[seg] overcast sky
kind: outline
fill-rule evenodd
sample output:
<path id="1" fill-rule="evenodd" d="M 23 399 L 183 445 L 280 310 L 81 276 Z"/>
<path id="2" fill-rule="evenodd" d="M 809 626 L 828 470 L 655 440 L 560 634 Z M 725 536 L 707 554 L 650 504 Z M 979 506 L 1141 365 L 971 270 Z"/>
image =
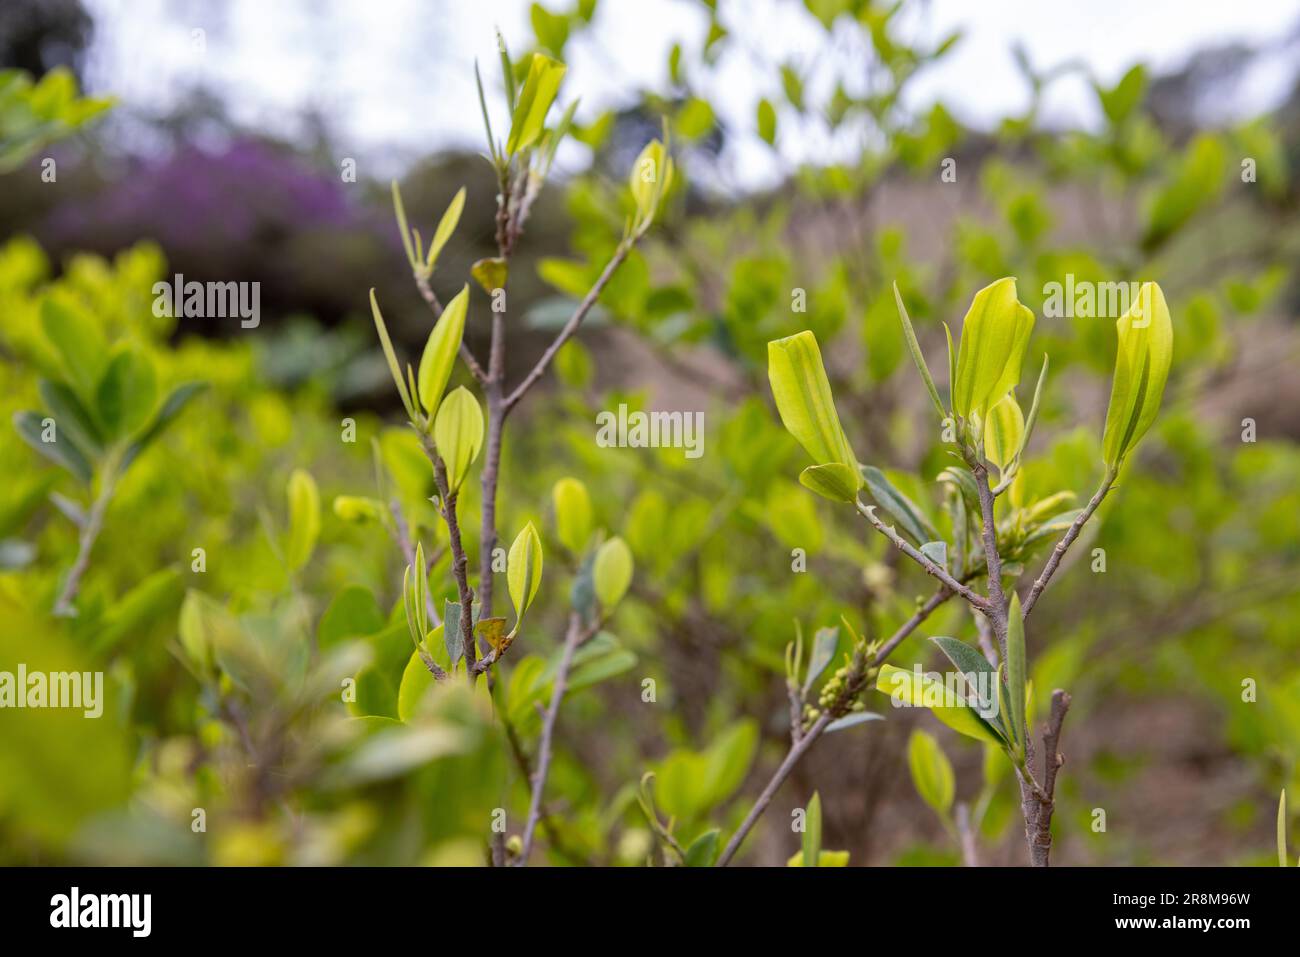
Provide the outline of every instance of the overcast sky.
<path id="1" fill-rule="evenodd" d="M 499 26 L 515 50 L 527 45 L 529 3 L 524 0 L 236 0 L 221 4 L 177 0 L 84 0 L 98 24 L 89 82 L 131 103 L 165 109 L 179 91 L 203 81 L 225 96 L 236 118 L 285 133 L 287 117 L 312 104 L 328 114 L 344 148 L 392 166 L 447 144 L 479 147 L 481 132 L 471 64 L 495 65 L 493 28 Z M 1028 93 L 1009 52 L 1017 39 L 1028 48 L 1036 67 L 1082 59 L 1103 82 L 1112 82 L 1139 60 L 1157 69 L 1175 68 L 1199 47 L 1239 39 L 1274 50 L 1244 86 L 1218 104 L 1225 115 L 1255 114 L 1274 106 L 1294 81 L 1298 44 L 1281 45 L 1300 26 L 1300 2 L 1282 0 L 1227 3 L 1189 0 L 1093 0 L 1073 4 L 1023 0 L 929 0 L 908 11 L 908 34 L 934 42 L 960 27 L 965 37 L 947 59 L 917 80 L 911 98 L 918 107 L 940 97 L 966 122 L 983 126 L 1024 107 Z M 702 5 L 692 0 L 599 0 L 595 31 L 569 47 L 570 70 L 563 97 L 582 95 L 580 118 L 628 101 L 639 87 L 665 87 L 668 50 L 675 41 L 697 49 L 707 20 Z M 741 42 L 703 87 L 731 129 L 751 130 L 758 97 L 780 98 L 775 72 L 755 70 L 753 53 L 815 72 L 824 35 L 797 0 L 722 1 L 723 22 Z M 1092 96 L 1081 78 L 1060 84 L 1049 102 L 1049 115 L 1062 122 L 1092 124 L 1098 116 Z M 762 184 L 776 169 L 764 144 L 740 142 L 731 161 L 740 182 Z M 790 161 L 815 156 L 822 145 L 787 136 L 779 146 Z M 192 38 L 194 29 L 203 29 L 207 52 L 199 56 Z"/>

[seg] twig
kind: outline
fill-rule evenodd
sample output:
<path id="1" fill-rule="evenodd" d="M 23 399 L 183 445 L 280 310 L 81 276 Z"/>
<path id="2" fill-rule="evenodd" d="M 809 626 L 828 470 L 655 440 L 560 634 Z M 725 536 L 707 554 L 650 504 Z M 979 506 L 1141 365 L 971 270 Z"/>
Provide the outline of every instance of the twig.
<path id="1" fill-rule="evenodd" d="M 550 703 L 544 715 L 537 759 L 537 768 L 533 777 L 530 806 L 523 835 L 519 865 L 525 865 L 530 855 L 536 828 L 541 813 L 542 801 L 552 756 L 554 731 L 561 703 L 567 688 L 568 679 L 574 656 L 578 648 L 596 632 L 598 624 L 584 625 L 577 611 L 571 613 L 561 660 L 555 676 Z"/>
<path id="2" fill-rule="evenodd" d="M 101 530 L 107 508 L 113 493 L 115 481 L 112 472 L 106 472 L 101 481 L 101 489 L 81 527 L 78 542 L 78 552 L 64 580 L 63 586 L 52 611 L 58 617 L 75 617 L 77 613 L 73 603 L 78 592 L 82 578 L 88 567 L 91 552 Z"/>
<path id="3" fill-rule="evenodd" d="M 532 781 L 534 772 L 514 725 L 503 712 L 498 711 L 515 764 L 526 781 Z M 540 816 L 540 826 L 546 831 L 548 842 L 552 848 L 573 863 L 583 865 L 590 863 L 585 857 L 568 847 L 543 806 Z"/>
<path id="4" fill-rule="evenodd" d="M 963 802 L 956 805 L 955 822 L 964 866 L 971 867 L 980 867 L 975 833 L 971 821 L 970 810 L 968 805 Z"/>
<path id="5" fill-rule="evenodd" d="M 1112 487 L 1117 475 L 1117 471 L 1109 468 L 1099 487 L 1089 502 L 1055 546 L 1043 570 L 1033 584 L 1022 606 L 1022 616 L 1027 617 L 1058 567 L 1067 550 L 1079 535 L 1083 527 L 1095 512 Z"/>
<path id="6" fill-rule="evenodd" d="M 957 581 L 951 574 L 902 538 L 893 526 L 886 525 L 874 512 L 875 506 L 866 506 L 858 501 L 857 506 L 859 511 L 872 525 L 901 551 L 912 559 L 950 591 L 958 595 L 977 608 L 984 610 L 989 607 L 989 601 L 961 582 Z"/>
<path id="7" fill-rule="evenodd" d="M 441 502 L 441 512 L 448 529 L 452 560 L 452 570 L 457 586 L 461 612 L 459 624 L 468 679 L 472 684 L 478 673 L 475 669 L 476 651 L 473 636 L 473 593 L 469 587 L 467 575 L 468 560 L 462 542 L 456 508 L 458 494 L 449 491 L 446 467 L 441 457 L 425 438 L 426 451 L 433 463 L 435 480 Z"/>
<path id="8" fill-rule="evenodd" d="M 747 835 L 768 807 L 773 797 L 798 762 L 837 716 L 829 708 L 820 715 L 809 729 L 797 738 L 774 774 L 758 797 L 740 826 L 728 842 L 717 862 L 717 866 L 726 866 L 736 854 Z M 857 660 L 858 679 L 862 678 L 871 668 L 878 668 L 893 651 L 936 609 L 953 594 L 948 588 L 941 588 L 924 603 L 875 653 L 868 664 L 863 660 Z M 845 687 L 852 686 L 854 682 L 850 680 Z"/>
<path id="9" fill-rule="evenodd" d="M 545 372 L 554 357 L 577 330 L 590 310 L 594 305 L 610 280 L 629 254 L 634 244 L 633 239 L 624 239 L 619 245 L 597 280 L 581 301 L 571 316 L 528 374 L 509 394 L 504 401 L 504 409 L 507 414 Z"/>
<path id="10" fill-rule="evenodd" d="M 1071 696 L 1060 688 L 1052 693 L 1050 717 L 1043 733 L 1043 772 L 1042 793 L 1039 797 L 1039 808 L 1034 820 L 1035 834 L 1030 850 L 1033 866 L 1049 867 L 1052 842 L 1051 823 L 1054 810 L 1054 796 L 1057 773 L 1065 760 L 1058 750 L 1062 725 L 1071 703 Z"/>

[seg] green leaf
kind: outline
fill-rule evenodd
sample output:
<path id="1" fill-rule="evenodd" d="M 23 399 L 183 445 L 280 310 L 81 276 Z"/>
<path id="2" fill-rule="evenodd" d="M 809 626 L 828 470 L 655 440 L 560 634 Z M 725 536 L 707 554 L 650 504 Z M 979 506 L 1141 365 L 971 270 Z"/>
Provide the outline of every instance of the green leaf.
<path id="1" fill-rule="evenodd" d="M 1147 431 L 1158 413 L 1172 358 L 1172 326 L 1168 308 L 1158 283 L 1144 283 L 1129 309 L 1117 322 L 1118 346 L 1112 388 L 1103 437 L 1104 462 L 1112 469 L 1118 469 L 1126 456 Z"/>
<path id="2" fill-rule="evenodd" d="M 319 494 L 315 481 L 309 473 L 298 468 L 291 475 L 287 489 L 289 508 L 289 533 L 285 553 L 286 561 L 291 571 L 296 571 L 306 564 L 314 549 L 320 530 L 320 509 Z"/>
<path id="3" fill-rule="evenodd" d="M 839 468 L 821 469 L 801 476 L 801 482 L 818 493 L 852 502 L 863 483 L 856 457 L 841 426 L 816 338 L 806 330 L 793 336 L 769 342 L 768 347 L 770 385 L 783 425 L 805 450 L 817 467 L 834 466 Z"/>
<path id="4" fill-rule="evenodd" d="M 1007 656 L 1006 680 L 1008 687 L 1007 703 L 1010 710 L 1010 723 L 1014 731 L 1018 753 L 1023 754 L 1027 740 L 1026 690 L 1027 674 L 1025 639 L 1020 600 L 1017 593 L 1013 589 L 1008 611 Z"/>
<path id="5" fill-rule="evenodd" d="M 861 711 L 851 713 L 828 724 L 825 729 L 825 733 L 830 733 L 846 729 L 869 721 L 884 720 L 883 716 L 874 712 Z"/>
<path id="6" fill-rule="evenodd" d="M 935 407 L 942 419 L 948 414 L 940 398 L 927 364 L 921 350 L 911 321 L 903 301 L 896 281 L 893 285 L 894 297 L 902 324 L 906 342 L 912 357 Z M 949 345 L 951 353 L 951 341 L 949 337 Z"/>
<path id="7" fill-rule="evenodd" d="M 460 622 L 463 610 L 461 603 L 447 600 L 445 604 L 443 619 L 443 639 L 449 658 L 449 667 L 454 668 L 457 662 L 464 657 L 464 641 Z"/>
<path id="8" fill-rule="evenodd" d="M 819 793 L 815 790 L 806 810 L 805 819 L 805 827 L 802 837 L 802 867 L 818 867 L 820 857 L 822 837 L 822 811 Z"/>
<path id="9" fill-rule="evenodd" d="M 450 238 L 459 222 L 464 207 L 466 196 L 466 189 L 462 186 L 451 200 L 438 225 L 431 241 L 426 260 L 426 266 L 430 271 L 435 267 L 441 251 Z"/>
<path id="10" fill-rule="evenodd" d="M 416 714 L 419 704 L 436 682 L 434 677 L 420 656 L 420 650 L 413 651 L 406 665 L 400 682 L 398 694 L 398 718 L 405 723 Z"/>
<path id="11" fill-rule="evenodd" d="M 819 628 L 815 633 L 813 646 L 803 687 L 805 695 L 833 659 L 839 642 L 839 628 L 835 626 Z"/>
<path id="12" fill-rule="evenodd" d="M 206 383 L 192 382 L 177 386 L 162 404 L 150 425 L 130 444 L 123 457 L 122 468 L 129 466 L 139 454 L 157 439 L 180 413 L 191 399 L 206 388 Z"/>
<path id="13" fill-rule="evenodd" d="M 892 484 L 881 470 L 873 466 L 862 466 L 861 473 L 872 499 L 889 515 L 895 520 L 905 533 L 919 545 L 940 539 L 933 524 L 921 509 Z"/>
<path id="14" fill-rule="evenodd" d="M 777 116 L 773 105 L 768 99 L 764 98 L 759 100 L 757 107 L 757 128 L 759 137 L 772 146 L 775 142 L 777 127 Z"/>
<path id="15" fill-rule="evenodd" d="M 391 185 L 391 192 L 395 215 L 406 255 L 409 263 L 413 269 L 418 267 L 419 261 L 412 243 L 412 236 L 397 180 L 392 180 Z"/>
<path id="16" fill-rule="evenodd" d="M 349 585 L 334 596 L 322 617 L 317 629 L 317 643 L 319 648 L 326 650 L 349 639 L 366 637 L 384 630 L 386 622 L 373 593 L 367 587 L 360 585 Z"/>
<path id="17" fill-rule="evenodd" d="M 982 675 L 987 689 L 981 689 L 978 683 L 973 684 L 964 678 L 962 682 L 968 690 L 968 695 L 976 698 L 975 712 L 1001 737 L 1011 739 L 1002 706 L 1008 697 L 1003 688 L 999 672 L 983 655 L 969 644 L 954 638 L 936 635 L 929 640 L 939 648 L 962 675 L 975 675 L 977 683 Z"/>
<path id="18" fill-rule="evenodd" d="M 92 653 L 97 656 L 106 654 L 127 637 L 146 638 L 148 629 L 157 627 L 160 622 L 175 620 L 183 599 L 185 588 L 179 571 L 173 567 L 155 572 L 131 589 L 104 614 L 91 645 Z"/>
<path id="19" fill-rule="evenodd" d="M 507 566 L 507 578 L 508 588 L 518 619 L 522 617 L 534 598 L 540 585 L 543 567 L 543 556 L 541 542 L 533 524 L 529 522 L 516 538 L 509 551 Z"/>
<path id="20" fill-rule="evenodd" d="M 157 398 L 156 376 L 152 362 L 139 350 L 127 346 L 114 355 L 97 389 L 97 412 L 109 436 L 116 437 L 129 437 L 140 431 L 151 418 Z"/>
<path id="21" fill-rule="evenodd" d="M 545 126 L 546 116 L 555 98 L 566 70 L 565 64 L 539 53 L 533 53 L 530 61 L 526 77 L 514 108 L 506 152 L 512 156 L 520 151 L 533 145 L 540 137 Z"/>
<path id="22" fill-rule="evenodd" d="M 613 537 L 602 544 L 596 553 L 592 571 L 594 590 L 602 609 L 607 613 L 617 606 L 629 587 L 633 576 L 634 565 L 632 553 L 624 540 L 620 537 Z"/>
<path id="23" fill-rule="evenodd" d="M 13 421 L 20 436 L 34 449 L 51 461 L 67 470 L 84 483 L 90 483 L 92 476 L 92 468 L 86 454 L 80 450 L 68 434 L 59 430 L 57 422 L 54 422 L 53 441 L 44 441 L 45 428 L 42 424 L 45 417 L 31 410 L 14 413 Z"/>
<path id="24" fill-rule="evenodd" d="M 414 421 L 416 412 L 409 390 L 397 359 L 384 321 L 378 305 L 374 288 L 369 291 L 373 318 L 390 372 L 409 417 Z"/>
<path id="25" fill-rule="evenodd" d="M 820 867 L 847 867 L 850 857 L 850 851 L 839 851 L 821 850 L 815 866 Z M 801 850 L 787 860 L 787 867 L 804 867 L 803 854 Z"/>
<path id="26" fill-rule="evenodd" d="M 556 518 L 557 536 L 566 549 L 575 556 L 581 556 L 591 533 L 592 511 L 588 490 L 580 480 L 570 477 L 565 477 L 556 482 L 552 490 L 552 499 Z"/>
<path id="27" fill-rule="evenodd" d="M 1020 458 L 1029 442 L 1039 413 L 1041 400 L 1049 365 L 1049 356 L 1045 353 L 1043 359 L 1043 364 L 1036 385 L 1029 413 L 1025 421 L 1021 439 L 1015 453 L 1015 458 Z"/>
<path id="28" fill-rule="evenodd" d="M 469 469 L 481 450 L 484 434 L 484 417 L 478 402 L 466 388 L 458 387 L 439 405 L 434 426 L 434 441 L 446 467 L 449 492 L 454 493 L 458 491 L 468 474 Z"/>
<path id="29" fill-rule="evenodd" d="M 46 336 L 59 355 L 71 386 L 89 404 L 95 397 L 97 388 L 107 366 L 108 349 L 99 326 L 79 309 L 48 297 L 41 305 L 41 322 Z"/>
<path id="30" fill-rule="evenodd" d="M 686 867 L 711 867 L 716 860 L 719 850 L 719 842 L 720 830 L 715 828 L 707 831 L 701 835 L 687 848 L 684 861 Z"/>
<path id="31" fill-rule="evenodd" d="M 38 383 L 38 388 L 45 410 L 56 422 L 56 428 L 71 436 L 78 447 L 91 456 L 97 457 L 103 450 L 103 438 L 90 413 L 72 389 L 62 383 L 41 379 Z"/>
<path id="32" fill-rule="evenodd" d="M 963 323 L 958 353 L 956 377 L 953 393 L 953 410 L 967 420 L 973 415 L 982 417 L 989 406 L 1014 388 L 1018 382 L 1024 352 L 1034 325 L 1034 314 L 1017 299 L 1015 278 L 1008 277 L 993 283 L 976 293 Z"/>
<path id="33" fill-rule="evenodd" d="M 910 736 L 908 754 L 909 766 L 913 782 L 921 798 L 945 820 L 953 804 L 955 789 L 954 774 L 950 762 L 935 739 L 924 731 L 917 729 Z"/>
<path id="34" fill-rule="evenodd" d="M 468 306 L 468 286 L 464 285 L 462 289 L 446 306 L 430 334 L 421 357 L 417 380 L 417 390 L 420 403 L 431 420 L 435 417 L 452 371 L 463 336 Z"/>
<path id="35" fill-rule="evenodd" d="M 929 707 L 937 719 L 962 734 L 984 742 L 1002 747 L 1004 742 L 988 723 L 962 700 L 949 700 L 942 682 L 923 672 L 918 682 L 914 672 L 883 664 L 877 679 L 877 689 L 891 696 L 900 706 Z"/>

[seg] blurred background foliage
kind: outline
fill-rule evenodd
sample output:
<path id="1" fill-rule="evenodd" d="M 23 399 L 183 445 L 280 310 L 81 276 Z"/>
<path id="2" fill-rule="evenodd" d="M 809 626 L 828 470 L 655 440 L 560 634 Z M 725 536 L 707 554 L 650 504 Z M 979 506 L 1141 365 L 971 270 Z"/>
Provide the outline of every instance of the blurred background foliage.
<path id="1" fill-rule="evenodd" d="M 645 864 L 655 840 L 636 799 L 642 773 L 655 771 L 654 802 L 684 845 L 711 827 L 733 829 L 787 747 L 783 649 L 796 633 L 847 620 L 871 635 L 888 635 L 928 590 L 925 577 L 796 483 L 802 457 L 774 417 L 766 384 L 766 341 L 809 327 L 823 344 L 842 418 L 857 454 L 938 515 L 946 453 L 906 354 L 890 287 L 897 280 L 933 369 L 944 368 L 942 319 L 955 326 L 973 290 L 1007 274 L 1039 317 L 1029 354 L 1052 353 L 1052 374 L 1025 474 L 1031 498 L 1064 489 L 1088 496 L 1096 479 L 1114 336 L 1109 319 L 1042 317 L 1049 282 L 1159 281 L 1174 313 L 1175 358 L 1161 418 L 1033 618 L 1027 639 L 1039 709 L 1054 686 L 1073 692 L 1058 799 L 1057 860 L 1068 864 L 1267 863 L 1279 788 L 1300 794 L 1300 411 L 1298 360 L 1300 89 L 1269 114 L 1209 123 L 1196 108 L 1251 52 L 1210 49 L 1170 75 L 1135 66 L 1113 85 L 1090 81 L 1103 122 L 1095 128 L 1052 126 L 1039 112 L 1046 90 L 1088 66 L 1043 64 L 1015 49 L 1031 104 L 992 129 L 966 128 L 942 102 L 912 109 L 907 89 L 962 38 L 915 38 L 903 5 L 853 0 L 792 2 L 857 59 L 814 89 L 800 67 L 748 49 L 755 75 L 776 79 L 783 96 L 757 99 L 748 129 L 726 124 L 704 90 L 744 5 L 705 3 L 707 30 L 670 49 L 664 83 L 578 126 L 580 163 L 542 195 L 511 271 L 512 381 L 527 369 L 621 238 L 627 169 L 666 119 L 679 169 L 664 221 L 632 257 L 507 433 L 499 528 L 537 522 L 548 555 L 542 600 L 492 690 L 428 693 L 412 660 L 400 598 L 404 558 L 389 507 L 395 503 L 430 556 L 435 607 L 454 595 L 428 467 L 397 411 L 365 311 L 365 290 L 379 288 L 401 352 L 418 350 L 430 322 L 407 275 L 382 178 L 339 175 L 344 149 L 320 116 L 311 137 L 288 138 L 232 120 L 215 94 L 189 96 L 168 116 L 141 116 L 128 102 L 87 128 L 106 103 L 73 95 L 95 19 L 73 0 L 8 3 L 0 20 L 0 68 L 0 103 L 0 407 L 4 420 L 49 405 L 50 383 L 78 384 L 47 312 L 154 369 L 157 396 L 204 384 L 128 468 L 118 468 L 72 619 L 50 614 L 110 461 L 95 461 L 89 483 L 39 457 L 14 428 L 0 429 L 0 669 L 103 670 L 108 706 L 97 721 L 50 710 L 0 713 L 0 862 L 479 863 L 496 807 L 516 834 L 528 804 L 526 774 L 577 568 L 556 535 L 550 488 L 565 475 L 587 484 L 596 528 L 624 536 L 637 559 L 633 591 L 582 662 L 561 715 L 541 852 L 554 864 Z M 877 697 L 886 718 L 830 735 L 796 771 L 744 852 L 749 863 L 782 864 L 801 846 L 788 814 L 820 791 L 826 847 L 849 850 L 851 864 L 958 863 L 957 847 L 917 797 L 908 768 L 908 735 L 924 727 L 953 761 L 957 799 L 979 803 L 984 860 L 1019 863 L 1023 854 L 1010 778 L 986 777 L 984 754 L 921 712 L 895 711 Z M 400 179 L 411 222 L 431 225 L 463 184 L 468 205 L 433 283 L 446 298 L 492 246 L 495 183 L 482 157 L 447 151 L 412 162 Z M 154 316 L 152 285 L 171 276 L 262 283 L 260 327 Z M 705 453 L 596 447 L 595 414 L 619 406 L 705 412 Z M 607 4 L 532 5 L 532 36 L 512 42 L 560 57 L 580 37 L 599 44 Z M 720 187 L 729 141 L 771 143 L 780 184 L 747 192 Z M 948 606 L 894 655 L 936 667 L 923 635 L 975 636 L 970 618 Z M 781 140 L 820 136 L 858 143 L 847 161 L 787 163 Z M 285 495 L 296 468 L 314 477 L 318 530 Z M 481 355 L 488 299 L 475 289 L 466 339 Z M 477 555 L 477 482 L 461 496 L 468 550 Z M 334 513 L 338 495 L 376 499 L 374 514 Z M 306 534 L 311 558 L 296 568 L 285 543 Z M 564 102 L 601 78 L 569 73 Z M 1091 573 L 1091 549 L 1105 549 L 1105 574 Z M 792 572 L 792 549 L 807 552 L 807 572 Z M 356 701 L 338 701 L 346 678 L 356 678 Z M 57 183 L 41 180 L 45 158 L 57 160 Z"/>

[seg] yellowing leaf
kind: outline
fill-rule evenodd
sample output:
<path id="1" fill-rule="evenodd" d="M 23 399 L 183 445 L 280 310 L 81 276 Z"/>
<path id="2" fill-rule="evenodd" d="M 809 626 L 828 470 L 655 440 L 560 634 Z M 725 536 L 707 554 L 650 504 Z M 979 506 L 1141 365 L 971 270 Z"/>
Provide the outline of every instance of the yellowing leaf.
<path id="1" fill-rule="evenodd" d="M 664 144 L 656 138 L 646 145 L 633 166 L 630 178 L 630 186 L 636 210 L 636 223 L 643 225 L 647 224 L 653 219 L 670 188 L 674 174 L 674 164 Z"/>
<path id="2" fill-rule="evenodd" d="M 1000 471 L 1005 471 L 1019 451 L 1025 425 L 1023 414 L 1013 394 L 1008 393 L 991 408 L 984 423 L 984 443 L 985 457 L 998 467 Z"/>
<path id="3" fill-rule="evenodd" d="M 622 538 L 614 537 L 602 544 L 595 557 L 593 565 L 593 578 L 594 590 L 602 608 L 607 611 L 613 609 L 626 593 L 632 579 L 634 566 L 631 551 Z"/>
<path id="4" fill-rule="evenodd" d="M 507 578 L 508 588 L 518 619 L 522 617 L 534 598 L 540 585 L 543 565 L 543 555 L 540 539 L 533 524 L 529 522 L 516 538 L 509 551 L 507 566 Z"/>
<path id="5" fill-rule="evenodd" d="M 446 306 L 430 334 L 420 361 L 417 382 L 419 399 L 427 415 L 432 419 L 437 411 L 451 373 L 463 336 L 468 304 L 468 286 L 466 285 Z"/>
<path id="6" fill-rule="evenodd" d="M 1106 419 L 1103 442 L 1104 462 L 1115 470 L 1149 428 L 1158 413 L 1172 358 L 1172 323 L 1166 302 L 1158 283 L 1143 283 L 1135 300 L 1117 322 L 1118 346 L 1111 396 Z"/>
<path id="7" fill-rule="evenodd" d="M 800 481 L 820 494 L 851 502 L 863 483 L 856 458 L 842 429 L 815 336 L 806 330 L 793 336 L 768 342 L 769 379 L 773 395 L 784 426 L 803 447 L 818 468 L 805 472 Z"/>
<path id="8" fill-rule="evenodd" d="M 315 481 L 308 472 L 298 469 L 292 473 L 287 487 L 289 506 L 289 534 L 285 557 L 290 570 L 296 571 L 305 565 L 315 547 L 320 527 L 320 512 L 319 493 Z"/>
<path id="9" fill-rule="evenodd" d="M 454 493 L 459 490 L 481 449 L 484 435 L 484 420 L 482 410 L 473 395 L 465 387 L 458 387 L 449 394 L 439 407 L 433 430 L 435 444 L 446 468 L 449 492 Z"/>
<path id="10" fill-rule="evenodd" d="M 505 286 L 508 275 L 508 266 L 505 259 L 497 257 L 479 259 L 471 266 L 471 275 L 485 291 L 491 294 Z"/>
<path id="11" fill-rule="evenodd" d="M 533 145 L 540 137 L 543 131 L 547 114 L 555 98 L 566 70 L 565 64 L 535 52 L 530 61 L 526 78 L 515 105 L 506 151 L 512 155 Z"/>
<path id="12" fill-rule="evenodd" d="M 477 634 L 485 640 L 499 655 L 511 642 L 511 636 L 508 636 L 505 629 L 506 621 L 504 617 L 481 618 L 475 626 Z"/>
<path id="13" fill-rule="evenodd" d="M 953 388 L 953 409 L 960 417 L 969 418 L 974 414 L 982 417 L 989 406 L 1014 388 L 1019 379 L 1024 352 L 1034 325 L 1034 314 L 1017 299 L 1015 278 L 1008 277 L 995 282 L 976 293 L 963 324 L 958 352 L 955 384 Z"/>

